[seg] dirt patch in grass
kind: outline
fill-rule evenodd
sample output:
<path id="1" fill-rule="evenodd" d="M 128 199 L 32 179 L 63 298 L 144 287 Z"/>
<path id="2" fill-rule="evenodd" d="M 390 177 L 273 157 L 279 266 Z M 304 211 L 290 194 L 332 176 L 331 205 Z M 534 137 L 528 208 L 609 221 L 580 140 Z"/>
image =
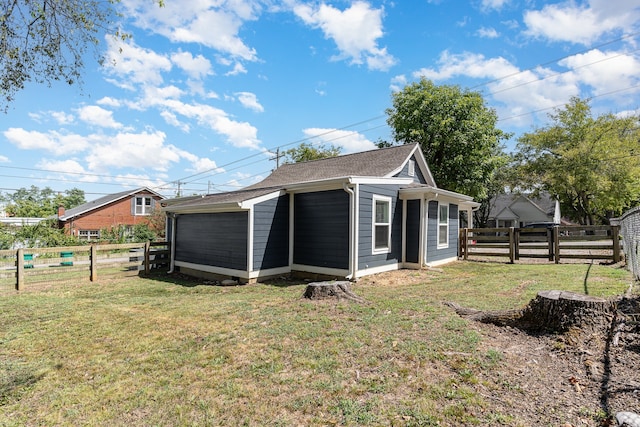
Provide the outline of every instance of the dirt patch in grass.
<path id="1" fill-rule="evenodd" d="M 484 401 L 481 412 L 498 414 L 493 425 L 533 426 L 549 425 L 567 427 L 590 426 L 612 426 L 617 424 L 613 418 L 616 412 L 625 411 L 640 412 L 640 301 L 637 295 L 619 303 L 619 310 L 627 316 L 627 322 L 611 334 L 573 330 L 565 334 L 530 334 L 519 329 L 472 322 L 468 325 L 481 336 L 477 353 L 484 353 L 492 363 L 491 369 L 479 369 L 470 365 L 471 355 L 464 353 L 448 353 L 448 364 L 455 370 L 472 369 L 477 378 L 472 387 Z M 422 274 L 405 270 L 380 274 L 364 281 L 377 286 L 391 286 L 401 284 L 418 283 L 425 278 Z M 512 295 L 531 285 L 533 281 L 527 279 L 502 295 Z M 447 398 L 440 403 L 446 406 Z"/>

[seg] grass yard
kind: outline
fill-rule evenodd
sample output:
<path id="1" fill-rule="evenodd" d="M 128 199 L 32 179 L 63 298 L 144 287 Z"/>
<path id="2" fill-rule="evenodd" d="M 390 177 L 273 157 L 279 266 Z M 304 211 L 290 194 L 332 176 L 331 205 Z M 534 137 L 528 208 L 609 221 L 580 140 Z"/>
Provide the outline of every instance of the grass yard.
<path id="1" fill-rule="evenodd" d="M 345 302 L 310 302 L 301 298 L 306 284 L 285 281 L 234 287 L 207 286 L 194 281 L 134 277 L 99 283 L 57 285 L 43 290 L 0 295 L 0 426 L 46 425 L 279 426 L 362 425 L 525 425 L 516 414 L 496 412 L 480 390 L 495 387 L 499 380 L 486 380 L 504 361 L 500 348 L 485 348 L 478 330 L 440 303 L 446 300 L 481 309 L 515 308 L 526 304 L 541 289 L 564 289 L 604 297 L 625 292 L 631 280 L 629 273 L 621 268 L 585 264 L 537 265 L 460 262 L 443 267 L 442 271 L 405 271 L 364 278 L 351 288 L 370 303 L 364 305 Z"/>

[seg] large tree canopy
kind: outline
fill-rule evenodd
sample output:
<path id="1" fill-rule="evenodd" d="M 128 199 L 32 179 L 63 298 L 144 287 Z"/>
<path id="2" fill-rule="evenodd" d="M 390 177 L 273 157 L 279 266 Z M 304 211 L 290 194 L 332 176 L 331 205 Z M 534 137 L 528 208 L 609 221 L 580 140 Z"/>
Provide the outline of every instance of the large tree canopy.
<path id="1" fill-rule="evenodd" d="M 23 188 L 19 189 L 12 194 L 0 196 L 0 201 L 5 201 L 5 212 L 11 216 L 20 217 L 46 217 L 55 215 L 59 206 L 69 209 L 79 205 L 85 203 L 85 192 L 76 188 L 61 193 L 57 193 L 48 187 L 41 189 L 35 186 L 28 188 Z"/>
<path id="2" fill-rule="evenodd" d="M 98 46 L 102 33 L 112 30 L 114 35 L 126 38 L 126 34 L 118 33 L 113 27 L 118 15 L 114 5 L 121 0 L 0 0 L 0 91 L 1 97 L 0 108 L 6 111 L 16 94 L 29 82 L 50 84 L 58 80 L 72 85 L 80 81 L 84 65 L 84 58 L 87 48 Z M 154 0 L 162 6 L 163 0 Z"/>
<path id="3" fill-rule="evenodd" d="M 619 215 L 626 209 L 640 202 L 640 122 L 638 117 L 618 117 L 612 114 L 605 114 L 593 119 L 588 101 L 573 97 L 568 104 L 550 114 L 551 124 L 521 136 L 517 144 L 516 164 L 520 169 L 521 186 L 534 190 L 543 189 L 557 196 L 560 200 L 563 214 L 582 224 L 593 224 L 606 222 L 608 218 Z"/>
<path id="4" fill-rule="evenodd" d="M 478 199 L 484 199 L 487 195 L 487 186 L 496 170 L 505 162 L 505 156 L 502 151 L 501 141 L 510 136 L 496 127 L 497 116 L 494 110 L 487 107 L 480 93 L 462 89 L 457 86 L 437 85 L 424 78 L 407 86 L 401 91 L 393 94 L 393 107 L 386 110 L 388 117 L 387 121 L 391 128 L 395 139 L 403 143 L 419 143 L 438 186 L 445 189 L 466 194 Z"/>
<path id="5" fill-rule="evenodd" d="M 318 144 L 302 143 L 298 146 L 287 150 L 282 153 L 285 159 L 284 163 L 296 163 L 322 159 L 340 155 L 341 149 L 333 145 Z"/>

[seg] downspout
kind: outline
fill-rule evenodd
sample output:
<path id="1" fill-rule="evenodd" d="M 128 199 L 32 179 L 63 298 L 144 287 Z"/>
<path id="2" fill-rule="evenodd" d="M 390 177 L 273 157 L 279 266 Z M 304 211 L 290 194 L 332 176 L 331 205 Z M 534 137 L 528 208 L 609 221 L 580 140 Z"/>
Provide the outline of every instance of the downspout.
<path id="1" fill-rule="evenodd" d="M 356 226 L 356 206 L 357 202 L 354 189 L 350 188 L 348 182 L 343 183 L 343 188 L 350 196 L 349 228 L 350 233 L 349 244 L 349 274 L 345 278 L 349 280 L 354 280 L 357 271 L 356 256 L 356 237 L 357 233 Z"/>
<path id="2" fill-rule="evenodd" d="M 168 274 L 170 274 L 174 272 L 175 264 L 175 247 L 176 225 L 176 217 L 175 213 L 171 215 L 171 237 L 170 260 L 170 268 L 168 272 Z"/>

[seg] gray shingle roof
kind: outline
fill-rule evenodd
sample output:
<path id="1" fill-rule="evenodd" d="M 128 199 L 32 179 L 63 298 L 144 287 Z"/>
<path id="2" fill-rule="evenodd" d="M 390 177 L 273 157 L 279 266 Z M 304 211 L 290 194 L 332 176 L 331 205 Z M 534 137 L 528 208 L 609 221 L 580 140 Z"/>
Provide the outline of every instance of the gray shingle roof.
<path id="1" fill-rule="evenodd" d="M 380 149 L 313 161 L 282 165 L 262 181 L 237 191 L 213 194 L 172 204 L 166 209 L 171 211 L 173 207 L 186 208 L 196 208 L 206 206 L 239 203 L 283 189 L 289 185 L 346 177 L 388 177 L 397 172 L 416 148 L 416 144 L 409 144 Z"/>
<path id="2" fill-rule="evenodd" d="M 63 221 L 66 221 L 74 217 L 109 204 L 131 195 L 143 192 L 147 192 L 157 196 L 163 198 L 161 195 L 145 187 L 144 187 L 133 190 L 128 190 L 117 193 L 107 195 L 67 210 L 66 210 L 64 214 L 58 218 Z"/>
<path id="3" fill-rule="evenodd" d="M 537 197 L 533 197 L 530 195 L 522 194 L 505 194 L 499 195 L 492 201 L 489 218 L 494 218 L 518 199 L 522 196 L 527 199 L 545 213 L 545 214 L 553 216 L 555 208 L 555 201 L 547 192 L 543 192 Z M 515 219 L 518 215 L 512 214 Z"/>
<path id="4" fill-rule="evenodd" d="M 247 188 L 279 187 L 296 183 L 302 183 L 349 176 L 366 177 L 386 177 L 395 172 L 404 163 L 415 148 L 415 143 L 380 149 L 307 162 L 288 164 L 282 165 L 264 180 Z"/>

